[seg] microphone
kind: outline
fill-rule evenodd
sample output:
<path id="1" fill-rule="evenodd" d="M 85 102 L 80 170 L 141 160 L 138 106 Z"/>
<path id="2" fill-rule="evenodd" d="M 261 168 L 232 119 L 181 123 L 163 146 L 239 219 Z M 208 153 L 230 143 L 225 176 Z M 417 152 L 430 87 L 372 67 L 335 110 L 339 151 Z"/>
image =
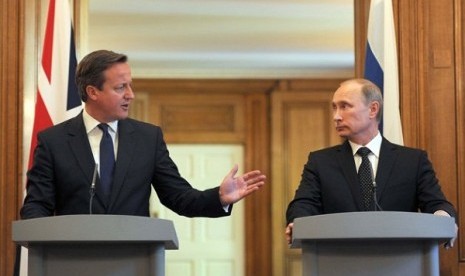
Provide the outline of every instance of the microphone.
<path id="1" fill-rule="evenodd" d="M 98 171 L 98 165 L 96 162 L 94 169 L 92 180 L 89 193 L 90 193 L 89 210 L 89 214 L 92 215 L 92 211 L 93 199 L 95 194 L 96 184 L 96 179 Z"/>
<path id="2" fill-rule="evenodd" d="M 383 210 L 379 204 L 378 205 L 377 196 L 377 186 L 375 178 L 373 169 L 370 161 L 370 169 L 372 180 L 372 187 L 374 206 L 374 211 L 383 211 Z"/>
<path id="3" fill-rule="evenodd" d="M 374 211 L 383 211 L 383 210 L 379 204 L 378 205 L 376 190 L 377 190 L 377 186 L 376 182 L 373 177 L 373 193 L 374 207 Z"/>

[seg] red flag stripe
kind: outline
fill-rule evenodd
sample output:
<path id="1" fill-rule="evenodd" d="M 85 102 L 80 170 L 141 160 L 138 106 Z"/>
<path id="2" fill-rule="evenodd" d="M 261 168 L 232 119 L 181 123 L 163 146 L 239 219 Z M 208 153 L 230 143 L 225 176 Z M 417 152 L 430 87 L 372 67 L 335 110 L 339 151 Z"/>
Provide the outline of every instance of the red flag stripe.
<path id="1" fill-rule="evenodd" d="M 50 0 L 49 5 L 48 15 L 46 28 L 44 38 L 43 50 L 42 55 L 42 66 L 49 83 L 51 83 L 52 58 L 53 54 L 53 41 L 54 31 L 55 9 L 55 0 Z"/>
<path id="2" fill-rule="evenodd" d="M 53 125 L 52 120 L 47 109 L 41 96 L 40 91 L 38 91 L 37 96 L 35 109 L 34 126 L 32 132 L 31 147 L 30 147 L 28 168 L 31 168 L 33 161 L 33 153 L 35 148 L 37 144 L 37 140 L 36 137 L 38 132 L 52 125 Z"/>

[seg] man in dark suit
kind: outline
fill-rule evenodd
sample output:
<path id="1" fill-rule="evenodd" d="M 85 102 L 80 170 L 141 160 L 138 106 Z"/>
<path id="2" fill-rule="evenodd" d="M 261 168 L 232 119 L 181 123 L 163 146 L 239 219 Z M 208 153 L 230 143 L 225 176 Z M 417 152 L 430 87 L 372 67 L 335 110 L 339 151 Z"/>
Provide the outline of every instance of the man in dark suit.
<path id="1" fill-rule="evenodd" d="M 76 117 L 45 130 L 38 135 L 38 144 L 35 150 L 33 166 L 27 173 L 27 192 L 21 212 L 21 217 L 25 219 L 56 215 L 85 214 L 113 214 L 143 216 L 149 216 L 149 198 L 152 184 L 161 203 L 180 215 L 191 217 L 218 217 L 230 215 L 233 204 L 257 190 L 264 184 L 265 176 L 257 170 L 236 177 L 237 165 L 228 173 L 219 187 L 201 191 L 195 189 L 184 179 L 180 175 L 176 166 L 170 157 L 160 127 L 128 118 L 129 106 L 134 97 L 130 67 L 127 62 L 127 56 L 100 49 L 83 58 L 77 68 L 76 79 L 81 98 L 85 105 L 83 112 Z M 103 160 L 107 153 L 102 153 L 101 139 L 107 134 L 112 144 L 109 148 L 111 152 L 110 165 L 105 165 Z M 96 183 L 95 189 L 91 188 L 92 182 Z M 101 128 L 108 128 L 108 133 L 104 132 Z"/>
<path id="2" fill-rule="evenodd" d="M 292 241 L 292 231 L 294 218 L 315 215 L 333 213 L 382 210 L 389 211 L 424 212 L 439 215 L 457 217 L 454 208 L 446 199 L 442 192 L 431 163 L 424 151 L 392 144 L 380 134 L 378 127 L 381 120 L 383 105 L 382 95 L 378 87 L 370 81 L 362 79 L 352 79 L 342 83 L 333 95 L 333 117 L 337 133 L 346 140 L 340 145 L 320 150 L 310 153 L 308 161 L 304 167 L 301 181 L 294 198 L 289 204 L 286 216 L 288 225 L 285 232 L 288 243 Z M 370 189 L 364 196 L 357 173 L 362 166 L 363 161 L 358 152 L 360 148 L 367 151 Z M 453 245 L 454 240 L 450 240 L 448 247 Z M 376 197 L 372 196 L 375 191 Z"/>

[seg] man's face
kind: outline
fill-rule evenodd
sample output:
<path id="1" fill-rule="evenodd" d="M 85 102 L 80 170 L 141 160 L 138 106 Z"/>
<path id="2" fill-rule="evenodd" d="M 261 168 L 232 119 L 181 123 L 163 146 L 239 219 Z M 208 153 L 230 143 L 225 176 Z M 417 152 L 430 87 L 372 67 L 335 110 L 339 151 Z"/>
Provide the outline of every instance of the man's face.
<path id="1" fill-rule="evenodd" d="M 107 122 L 124 119 L 128 117 L 129 106 L 131 101 L 134 99 L 134 94 L 131 86 L 132 82 L 130 66 L 126 63 L 116 63 L 107 69 L 104 73 L 105 80 L 101 90 L 96 89 L 96 99 L 97 111 L 100 115 L 100 119 Z"/>
<path id="2" fill-rule="evenodd" d="M 332 103 L 333 109 L 333 119 L 335 123 L 336 130 L 339 136 L 346 138 L 356 143 L 365 144 L 361 141 L 364 141 L 371 136 L 374 130 L 377 130 L 376 111 L 372 107 L 373 103 L 366 104 L 359 84 L 354 83 L 350 83 L 342 86 L 335 92 Z"/>

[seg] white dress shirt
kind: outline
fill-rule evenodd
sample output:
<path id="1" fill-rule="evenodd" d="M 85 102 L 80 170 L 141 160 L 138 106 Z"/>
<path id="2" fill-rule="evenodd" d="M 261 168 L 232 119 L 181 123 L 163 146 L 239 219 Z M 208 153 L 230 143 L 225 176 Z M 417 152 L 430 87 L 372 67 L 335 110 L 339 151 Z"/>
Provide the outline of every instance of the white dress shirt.
<path id="1" fill-rule="evenodd" d="M 356 165 L 357 173 L 359 168 L 362 161 L 362 157 L 357 154 L 358 149 L 362 147 L 366 147 L 370 149 L 371 153 L 368 156 L 369 159 L 372 166 L 373 176 L 375 177 L 377 172 L 377 168 L 379 160 L 380 149 L 382 141 L 382 137 L 380 133 L 378 131 L 378 134 L 368 143 L 364 146 L 363 145 L 359 145 L 350 141 L 349 142 L 352 149 L 353 154 L 355 163 Z"/>
<path id="2" fill-rule="evenodd" d="M 83 111 L 83 119 L 89 141 L 94 159 L 97 166 L 100 162 L 100 143 L 103 133 L 97 126 L 101 123 L 89 115 L 85 109 Z M 113 121 L 106 124 L 110 125 L 108 129 L 111 137 L 112 137 L 114 149 L 115 157 L 115 161 L 117 157 L 118 134 L 117 136 L 118 126 L 118 121 Z"/>

